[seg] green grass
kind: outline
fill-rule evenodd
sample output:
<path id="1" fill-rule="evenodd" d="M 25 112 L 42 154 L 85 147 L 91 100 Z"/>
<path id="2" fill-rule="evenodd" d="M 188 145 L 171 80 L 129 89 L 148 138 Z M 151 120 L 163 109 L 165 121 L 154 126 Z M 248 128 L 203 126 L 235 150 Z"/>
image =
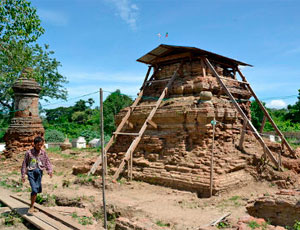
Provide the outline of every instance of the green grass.
<path id="1" fill-rule="evenodd" d="M 103 214 L 102 210 L 100 211 L 93 212 L 93 216 L 96 220 L 96 221 L 104 219 L 103 218 Z"/>
<path id="2" fill-rule="evenodd" d="M 168 223 L 164 223 L 163 221 L 159 220 L 157 222 L 156 220 L 156 225 L 162 227 L 168 227 L 171 225 Z"/>
<path id="3" fill-rule="evenodd" d="M 96 176 L 84 174 L 77 174 L 78 179 L 77 180 L 78 183 L 81 184 L 87 184 L 92 182 L 98 177 Z"/>
<path id="4" fill-rule="evenodd" d="M 55 172 L 53 174 L 57 176 L 61 176 L 65 173 L 61 172 L 53 171 Z"/>
<path id="5" fill-rule="evenodd" d="M 248 224 L 248 225 L 251 229 L 255 229 L 261 227 L 261 225 L 260 225 L 255 221 L 250 221 Z"/>
<path id="6" fill-rule="evenodd" d="M 6 212 L 1 214 L 1 218 L 4 218 L 4 221 L 3 222 L 6 227 L 7 225 L 7 227 L 16 225 L 16 224 L 24 221 L 22 217 L 18 216 L 20 215 L 18 214 L 14 211 L 10 212 Z"/>
<path id="7" fill-rule="evenodd" d="M 236 195 L 237 196 L 234 196 L 230 198 L 228 199 L 232 201 L 236 201 L 240 199 L 241 199 L 241 197 Z"/>
<path id="8" fill-rule="evenodd" d="M 222 221 L 218 223 L 217 226 L 218 229 L 230 228 L 231 226 L 228 222 L 224 222 Z"/>
<path id="9" fill-rule="evenodd" d="M 296 221 L 294 225 L 293 226 L 293 230 L 300 230 L 300 221 Z"/>
<path id="10" fill-rule="evenodd" d="M 77 215 L 78 214 L 74 212 L 71 214 L 72 218 L 77 219 L 78 223 L 82 225 L 89 225 L 93 224 L 93 220 L 92 217 L 88 217 L 84 216 L 80 217 Z"/>

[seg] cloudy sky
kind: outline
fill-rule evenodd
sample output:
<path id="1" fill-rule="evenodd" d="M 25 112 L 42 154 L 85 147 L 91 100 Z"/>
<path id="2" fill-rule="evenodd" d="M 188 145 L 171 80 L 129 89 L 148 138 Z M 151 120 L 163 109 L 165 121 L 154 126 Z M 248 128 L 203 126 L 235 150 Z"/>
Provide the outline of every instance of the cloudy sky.
<path id="1" fill-rule="evenodd" d="M 148 66 L 135 61 L 140 57 L 162 43 L 166 44 L 196 47 L 214 52 L 254 65 L 253 68 L 243 68 L 244 73 L 259 97 L 270 107 L 279 108 L 295 103 L 300 85 L 300 16 L 299 12 L 300 2 L 291 0 L 212 0 L 208 1 L 196 0 L 53 0 L 32 0 L 32 5 L 36 7 L 46 32 L 39 40 L 40 44 L 47 43 L 55 53 L 55 57 L 61 62 L 62 66 L 59 71 L 68 78 L 69 82 L 66 86 L 69 92 L 69 102 L 63 103 L 52 101 L 53 105 L 49 105 L 48 108 L 71 105 L 82 95 L 89 94 L 95 92 L 101 87 L 106 91 L 105 96 L 110 92 L 119 89 L 124 93 L 135 96 L 143 80 Z M 91 94 L 82 99 L 92 97 L 99 103 L 98 94 Z M 166 33 L 170 35 L 165 39 Z M 162 35 L 160 39 L 158 33 Z"/>

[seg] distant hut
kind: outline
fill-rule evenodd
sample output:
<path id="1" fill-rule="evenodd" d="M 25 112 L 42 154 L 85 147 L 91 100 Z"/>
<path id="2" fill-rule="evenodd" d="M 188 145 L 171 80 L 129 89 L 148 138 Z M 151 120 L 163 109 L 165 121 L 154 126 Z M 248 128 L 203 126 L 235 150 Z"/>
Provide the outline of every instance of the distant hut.
<path id="1" fill-rule="evenodd" d="M 82 148 L 86 148 L 86 142 L 85 138 L 80 136 L 80 137 L 72 139 L 72 147 L 75 148 L 80 148 L 78 149 Z"/>

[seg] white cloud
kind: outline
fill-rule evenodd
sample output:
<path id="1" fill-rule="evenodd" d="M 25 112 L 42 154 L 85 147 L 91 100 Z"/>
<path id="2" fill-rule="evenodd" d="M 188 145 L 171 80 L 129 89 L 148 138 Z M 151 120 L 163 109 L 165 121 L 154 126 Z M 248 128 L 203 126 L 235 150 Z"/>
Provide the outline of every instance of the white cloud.
<path id="1" fill-rule="evenodd" d="M 39 17 L 40 15 L 41 20 L 54 25 L 59 26 L 66 26 L 68 23 L 68 18 L 64 13 L 55 11 L 47 10 L 43 9 L 39 9 L 38 12 Z"/>
<path id="2" fill-rule="evenodd" d="M 271 108 L 279 109 L 286 108 L 287 105 L 285 101 L 281 100 L 271 100 L 270 102 L 266 104 L 266 107 Z"/>
<path id="3" fill-rule="evenodd" d="M 131 0 L 108 0 L 108 2 L 110 2 L 113 4 L 117 11 L 117 15 L 131 27 L 131 29 L 135 30 L 136 29 L 136 25 L 138 13 L 139 9 L 137 5 L 131 3 Z"/>

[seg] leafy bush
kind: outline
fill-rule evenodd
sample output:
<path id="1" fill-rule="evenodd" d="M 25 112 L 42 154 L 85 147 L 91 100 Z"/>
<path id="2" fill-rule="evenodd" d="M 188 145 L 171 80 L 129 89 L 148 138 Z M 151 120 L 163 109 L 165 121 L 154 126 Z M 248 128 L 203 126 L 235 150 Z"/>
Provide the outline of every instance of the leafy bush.
<path id="1" fill-rule="evenodd" d="M 46 130 L 45 137 L 46 142 L 63 142 L 65 138 L 63 133 L 57 130 Z"/>
<path id="2" fill-rule="evenodd" d="M 100 134 L 99 131 L 91 130 L 85 130 L 81 132 L 80 135 L 81 136 L 85 138 L 87 142 L 88 142 L 93 139 L 96 138 L 100 138 Z"/>
<path id="3" fill-rule="evenodd" d="M 296 221 L 293 227 L 293 230 L 300 230 L 300 221 Z"/>

